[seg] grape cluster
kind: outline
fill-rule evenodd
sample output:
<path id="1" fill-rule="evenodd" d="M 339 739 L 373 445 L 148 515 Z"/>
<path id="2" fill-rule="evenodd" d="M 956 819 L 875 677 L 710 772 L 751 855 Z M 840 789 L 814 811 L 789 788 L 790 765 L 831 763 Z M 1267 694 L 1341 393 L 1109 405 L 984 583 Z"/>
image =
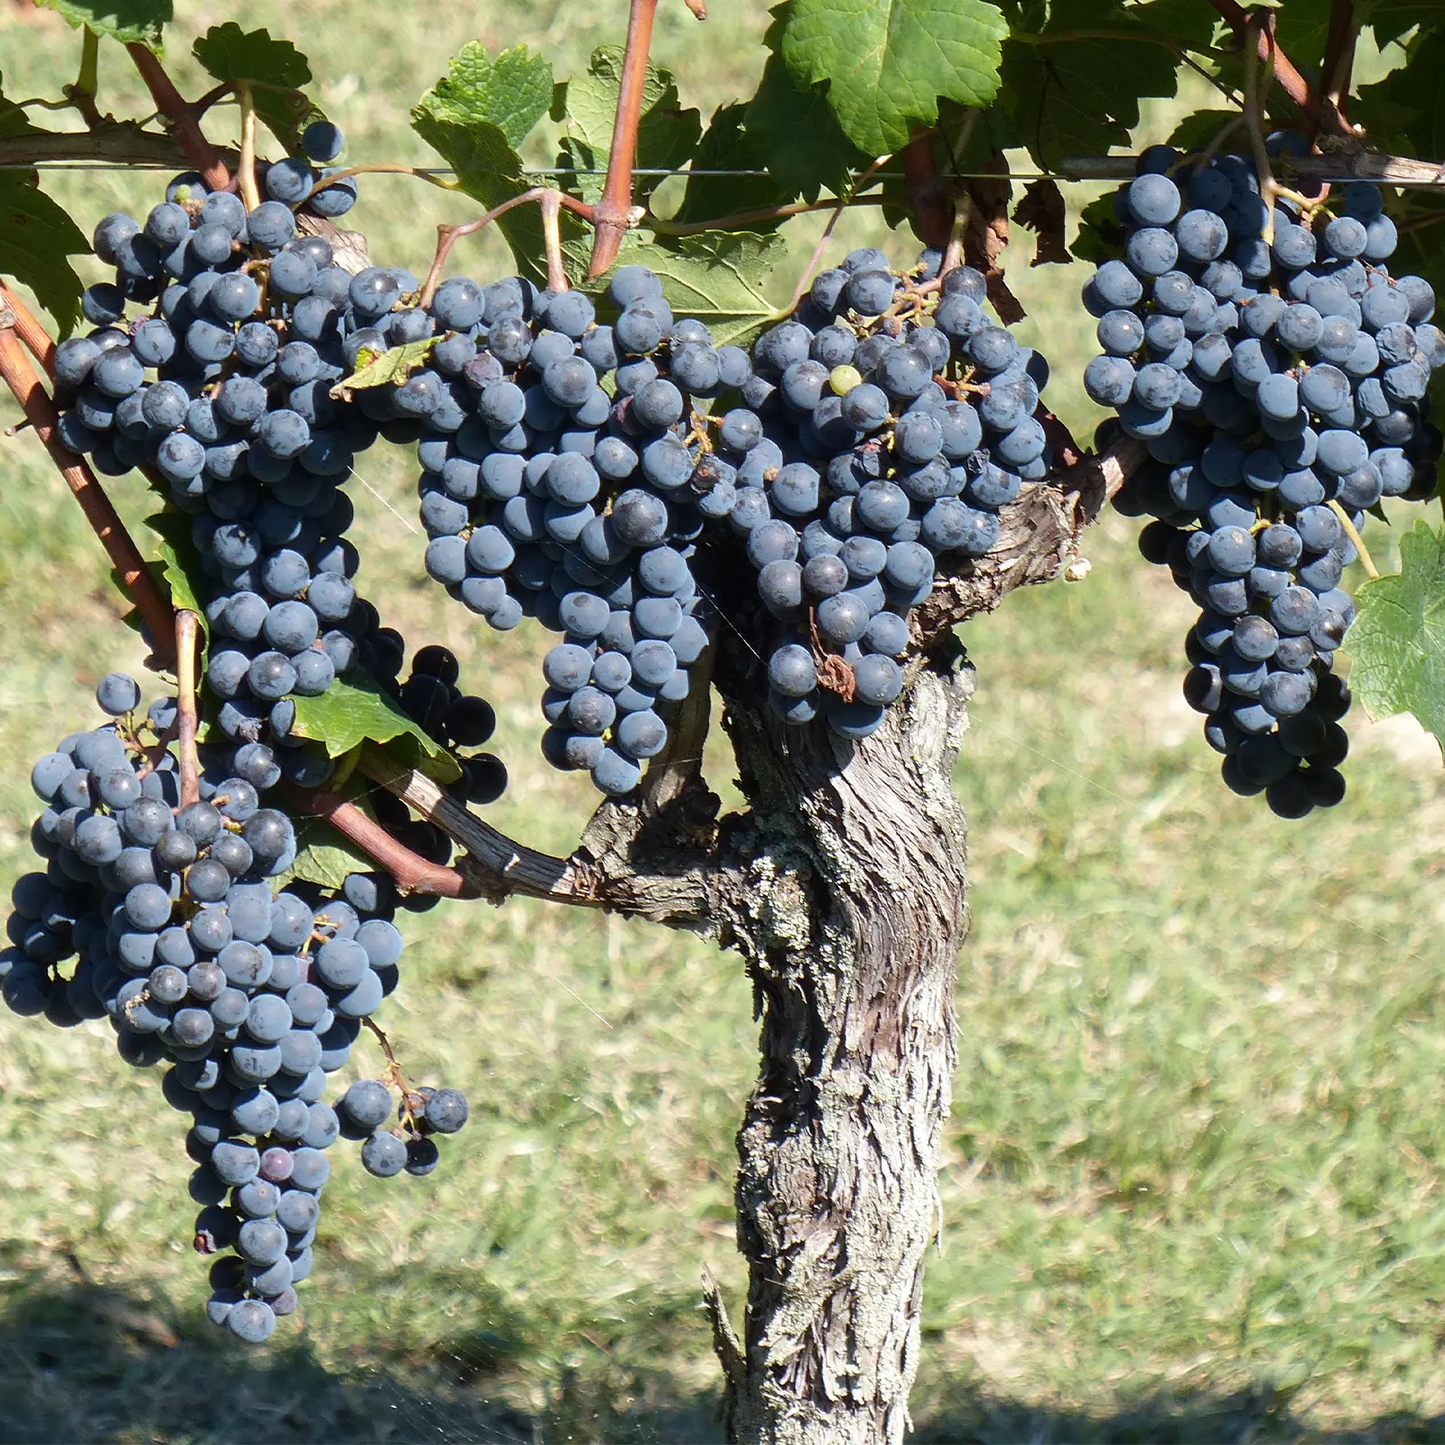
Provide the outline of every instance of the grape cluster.
<path id="1" fill-rule="evenodd" d="M 374 419 L 376 394 L 362 390 L 354 401 L 339 385 L 368 353 L 431 329 L 427 311 L 397 305 L 419 283 L 407 272 L 371 266 L 354 276 L 336 262 L 324 236 L 299 234 L 293 205 L 323 216 L 339 214 L 355 190 L 349 180 L 312 192 L 319 176 L 304 157 L 266 167 L 262 179 L 271 198 L 250 211 L 230 192 L 207 193 L 197 176 L 178 176 L 142 226 L 126 215 L 109 215 L 95 229 L 95 251 L 116 267 L 116 282 L 89 287 L 82 305 L 96 331 L 60 344 L 55 365 L 65 443 L 110 473 L 148 464 L 166 490 L 169 508 L 189 515 L 210 637 L 205 679 L 217 729 L 234 742 L 270 743 L 282 774 L 305 787 L 325 782 L 333 763 L 295 736 L 296 698 L 319 696 L 340 676 L 366 670 L 445 744 L 448 707 L 458 742 L 474 745 L 491 732 L 491 712 L 483 700 L 441 697 L 430 673 L 398 684 L 405 644 L 356 593 L 357 549 L 345 538 L 354 510 L 343 489 L 355 455 L 382 434 L 397 442 L 416 439 L 421 420 L 406 417 L 404 397 Z M 505 785 L 505 771 L 486 755 L 465 767 L 463 797 L 491 801 Z M 341 135 L 329 122 L 316 122 L 304 135 L 309 156 L 325 162 L 340 150 Z M 127 307 L 152 302 L 153 314 L 127 321 Z M 450 847 L 442 834 L 431 833 L 428 857 Z M 455 692 L 455 659 L 444 686 Z"/>
<path id="2" fill-rule="evenodd" d="M 901 691 L 910 612 L 930 595 L 940 556 L 981 557 L 999 540 L 999 509 L 1048 475 L 1050 454 L 1039 411 L 1047 364 L 985 315 L 986 278 L 966 265 L 936 277 L 937 258 L 927 255 L 908 276 L 892 273 L 883 254 L 865 247 L 818 276 L 797 315 L 761 335 L 754 349 L 755 376 L 742 390 L 763 431 L 739 472 L 743 488 L 728 523 L 745 543 L 763 606 L 781 626 L 767 661 L 771 704 L 789 723 L 804 724 L 821 715 L 833 731 L 848 740 L 870 736 Z"/>
<path id="3" fill-rule="evenodd" d="M 1046 368 L 983 314 L 984 277 L 960 267 L 930 287 L 928 268 L 897 277 L 879 251 L 861 250 L 818 278 L 797 317 L 764 333 L 752 352 L 715 342 L 703 322 L 674 318 L 656 274 L 638 265 L 619 268 L 607 291 L 613 321 L 601 323 L 590 300 L 574 292 L 542 293 L 519 277 L 482 287 L 462 276 L 442 283 L 432 300 L 428 364 L 400 386 L 359 393 L 379 422 L 425 410 L 419 489 L 428 574 L 502 631 L 531 616 L 564 638 L 544 659 L 544 755 L 557 767 L 588 770 L 602 792 L 623 795 L 638 783 L 641 764 L 667 744 L 666 706 L 687 696 L 688 672 L 715 632 L 717 603 L 698 567 L 742 543 L 755 571 L 769 644 L 768 679 L 774 707 L 796 724 L 822 713 L 843 737 L 867 737 L 901 689 L 908 611 L 929 594 L 939 553 L 985 554 L 998 538 L 998 509 L 1048 472 L 1046 437 L 1035 415 Z"/>
<path id="4" fill-rule="evenodd" d="M 1139 544 L 1148 560 L 1165 566 L 1203 609 L 1187 640 L 1186 699 L 1206 717 L 1205 738 L 1222 756 L 1225 783 L 1244 796 L 1264 793 L 1273 812 L 1294 819 L 1343 798 L 1347 737 L 1339 722 L 1351 700 L 1332 663 L 1356 609 L 1340 582 L 1366 511 L 1388 496 L 1418 499 L 1433 495 L 1442 434 L 1429 423 L 1429 373 L 1445 361 L 1445 334 L 1430 323 L 1436 299 L 1424 279 L 1388 273 L 1397 235 L 1373 183 L 1347 184 L 1337 211 L 1280 197 L 1270 213 L 1251 163 L 1235 155 L 1197 164 L 1162 146 L 1142 157 L 1138 176 L 1118 193 L 1116 209 L 1127 236 L 1124 258 L 1104 263 L 1083 289 L 1103 353 L 1088 364 L 1083 381 L 1092 400 L 1116 408 L 1120 428 L 1147 443 L 1149 458 L 1116 499 L 1128 515 L 1151 514 Z"/>
<path id="5" fill-rule="evenodd" d="M 456 598 L 501 631 L 530 616 L 564 638 L 544 659 L 544 755 L 557 767 L 587 770 L 603 793 L 624 794 L 638 784 L 641 762 L 663 750 L 668 732 L 659 709 L 688 695 L 688 669 L 706 649 L 708 606 L 690 565 L 706 519 L 726 516 L 735 495 L 729 468 L 704 441 L 694 403 L 740 386 L 752 373 L 745 351 L 715 346 L 701 322 L 675 320 L 653 272 L 626 266 L 613 275 L 609 295 L 621 312 L 612 326 L 598 325 L 592 301 L 577 292 L 541 293 L 522 277 L 483 286 L 458 276 L 438 287 L 430 308 L 436 339 L 426 368 L 369 404 L 375 409 L 430 405 L 419 447 L 421 520 L 428 536 L 426 571 Z"/>
<path id="6" fill-rule="evenodd" d="M 121 1056 L 136 1067 L 171 1062 L 162 1091 L 170 1104 L 193 1117 L 186 1148 L 197 1165 L 189 1190 L 201 1206 L 194 1246 L 202 1253 L 236 1249 L 213 1265 L 210 1317 L 250 1343 L 263 1340 L 296 1304 L 295 1286 L 310 1273 L 320 1192 L 331 1170 L 323 1150 L 362 1122 L 353 1100 L 340 1116 L 323 1100 L 327 1074 L 344 1067 L 361 1026 L 396 985 L 403 938 L 391 920 L 398 901 L 388 878 L 352 873 L 334 895 L 303 882 L 277 892 L 270 883 L 295 859 L 295 832 L 284 813 L 259 806 L 259 794 L 280 775 L 272 750 L 260 743 L 206 751 L 198 801 L 181 806 L 178 765 L 165 746 L 177 705 L 163 698 L 139 715 L 140 688 L 128 675 L 107 674 L 96 698 L 115 721 L 66 738 L 32 769 L 32 785 L 44 805 L 31 838 L 46 867 L 16 881 L 0 965 L 0 994 L 11 1010 L 66 1026 L 104 1017 L 113 1023 Z M 430 1134 L 455 1132 L 466 1120 L 466 1102 L 454 1089 L 403 1092 L 404 1139 L 384 1133 L 367 1112 L 363 1164 L 375 1174 L 429 1173 L 437 1161 Z"/>

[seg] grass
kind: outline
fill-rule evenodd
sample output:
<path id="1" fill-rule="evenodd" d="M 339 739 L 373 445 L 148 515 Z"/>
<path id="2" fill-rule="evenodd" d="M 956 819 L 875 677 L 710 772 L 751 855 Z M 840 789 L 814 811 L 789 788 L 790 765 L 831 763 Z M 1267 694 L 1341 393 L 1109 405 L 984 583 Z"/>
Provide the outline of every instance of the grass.
<path id="1" fill-rule="evenodd" d="M 1136 558 L 1131 525 L 1111 515 L 1086 540 L 1090 577 L 1018 595 L 964 631 L 979 683 L 956 783 L 970 813 L 973 927 L 960 969 L 961 1064 L 942 1184 L 945 1228 L 924 1289 L 924 1359 L 913 1407 L 923 1441 L 1445 1440 L 1441 1307 L 1445 1294 L 1445 1047 L 1439 986 L 1445 791 L 1436 748 L 1411 725 L 1351 719 L 1350 797 L 1340 809 L 1290 826 L 1226 792 L 1178 690 L 1189 602 Z M 94 1024 L 66 1033 L 4 1015 L 0 1029 L 0 1441 L 715 1441 L 716 1371 L 698 1301 L 703 1267 L 720 1277 L 736 1318 L 746 1281 L 731 1239 L 732 1136 L 755 1061 L 751 998 L 735 958 L 687 937 L 515 900 L 502 909 L 445 905 L 411 924 L 406 981 L 384 1016 L 410 1070 L 466 1089 L 474 1116 L 431 1179 L 379 1182 L 339 1159 L 303 1311 L 264 1350 L 228 1350 L 200 1321 L 205 1272 L 192 1254 L 181 1123 Z M 87 694 L 104 669 L 141 664 L 92 540 L 30 437 L 9 441 L 0 510 L 0 875 L 27 866 L 28 761 L 93 713 Z M 540 846 L 565 850 L 591 805 L 585 786 L 535 765 L 538 639 L 474 629 L 422 576 L 405 458 L 377 455 L 356 495 L 366 590 L 409 638 L 455 646 L 469 683 L 495 700 L 514 781 L 494 820 Z M 476 23 L 462 8 L 265 1 L 246 20 L 292 34 L 317 62 L 319 93 L 364 155 L 417 158 L 403 113 Z M 752 0 L 697 28 L 678 4 L 662 9 L 658 51 L 705 108 L 748 89 L 765 11 Z M 1055 366 L 1061 407 L 1082 436 L 1091 424 L 1074 381 L 1088 338 L 1072 271 L 1012 268 Z M 481 18 L 483 40 L 545 44 L 563 73 L 621 26 L 617 8 L 504 5 Z M 379 255 L 421 261 L 435 220 L 465 214 L 455 199 L 375 176 L 358 217 Z M 39 92 L 69 69 L 72 38 L 54 18 L 6 19 L 7 91 Z M 85 173 L 56 186 L 86 216 L 151 195 L 154 180 Z M 224 14 L 204 6 L 170 47 L 186 84 L 185 33 Z M 112 488 L 131 519 L 147 511 L 135 487 Z M 1390 556 L 1387 529 L 1372 525 L 1371 550 Z"/>

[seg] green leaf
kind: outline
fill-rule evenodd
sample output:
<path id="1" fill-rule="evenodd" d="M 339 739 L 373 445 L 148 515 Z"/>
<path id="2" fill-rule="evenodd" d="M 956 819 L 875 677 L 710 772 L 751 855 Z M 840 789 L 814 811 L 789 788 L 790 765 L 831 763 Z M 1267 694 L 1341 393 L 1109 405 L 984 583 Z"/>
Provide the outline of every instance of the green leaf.
<path id="1" fill-rule="evenodd" d="M 1079 39 L 1072 33 L 1098 23 L 1098 0 L 1065 0 L 1052 6 L 1049 25 L 1029 40 L 1013 38 L 1004 45 L 1001 96 L 1036 164 L 1053 170 L 1065 155 L 1096 154 L 1130 144 L 1130 133 L 1139 123 L 1139 98 L 1173 96 L 1177 83 L 1177 55 L 1169 48 L 1146 39 Z M 1110 27 L 1125 35 L 1137 27 L 1125 17 Z"/>
<path id="2" fill-rule="evenodd" d="M 771 173 L 756 177 L 711 176 L 694 174 L 688 179 L 683 201 L 672 220 L 680 224 L 699 224 L 738 213 L 781 206 L 798 194 Z M 767 158 L 760 143 L 743 124 L 749 108 L 743 104 L 733 104 L 717 109 L 693 156 L 692 171 L 766 170 Z M 781 221 L 758 223 L 757 229 L 774 229 Z"/>
<path id="3" fill-rule="evenodd" d="M 195 58 L 217 80 L 223 82 L 249 81 L 295 90 L 311 81 L 312 75 L 307 58 L 288 40 L 276 40 L 263 28 L 245 33 L 234 20 L 212 28 L 194 41 L 192 49 Z"/>
<path id="4" fill-rule="evenodd" d="M 192 540 L 190 517 L 175 510 L 165 510 L 146 518 L 146 525 L 157 534 L 161 576 L 168 588 L 173 606 L 198 613 L 205 628 L 205 609 L 200 597 L 210 591 L 198 552 Z"/>
<path id="5" fill-rule="evenodd" d="M 1388 74 L 1379 84 L 1363 86 L 1350 116 L 1367 127 L 1373 144 L 1387 143 L 1404 153 L 1431 159 L 1441 154 L 1440 147 L 1445 137 L 1445 94 L 1440 83 L 1441 69 L 1445 64 L 1445 33 L 1432 28 L 1411 45 L 1408 63 Z"/>
<path id="6" fill-rule="evenodd" d="M 604 171 L 608 163 L 619 94 L 623 51 L 617 47 L 602 47 L 593 52 L 587 73 L 568 81 L 565 98 L 566 134 L 561 147 L 569 162 L 578 169 Z M 695 108 L 682 109 L 672 73 L 649 64 L 644 83 L 634 168 L 642 169 L 679 169 L 692 157 L 701 133 L 701 116 Z M 642 206 L 664 178 L 657 176 L 635 176 L 633 186 L 634 202 Z M 578 192 L 591 203 L 600 196 L 604 182 L 601 175 L 577 176 Z"/>
<path id="7" fill-rule="evenodd" d="M 43 0 L 44 4 L 60 13 L 73 27 L 85 26 L 102 36 L 108 36 L 122 43 L 144 43 L 153 50 L 160 51 L 162 27 L 172 19 L 172 0 Z"/>
<path id="8" fill-rule="evenodd" d="M 25 171 L 0 171 L 0 272 L 31 288 L 62 331 L 68 334 L 78 319 L 82 284 L 66 257 L 90 253 L 91 245 L 62 208 L 37 188 Z"/>
<path id="9" fill-rule="evenodd" d="M 451 781 L 461 775 L 459 766 L 449 753 L 426 735 L 410 717 L 361 670 L 356 669 L 334 681 L 324 694 L 314 697 L 294 697 L 296 715 L 293 730 L 297 736 L 324 743 L 329 757 L 338 758 L 368 741 L 387 745 L 386 752 L 442 781 Z"/>
<path id="10" fill-rule="evenodd" d="M 1356 16 L 1372 27 L 1376 43 L 1381 46 L 1398 38 L 1415 26 L 1430 26 L 1440 23 L 1439 0 L 1356 0 Z"/>
<path id="11" fill-rule="evenodd" d="M 375 863 L 326 820 L 313 815 L 301 814 L 293 818 L 297 849 L 295 861 L 279 878 L 277 886 L 285 887 L 296 881 L 310 882 L 329 889 L 339 890 L 350 873 L 375 871 Z M 335 790 L 374 820 L 374 815 L 366 800 L 365 789 L 353 781 Z"/>
<path id="12" fill-rule="evenodd" d="M 442 338 L 432 337 L 379 351 L 362 348 L 358 354 L 359 369 L 336 384 L 337 388 L 364 389 L 388 385 L 402 385 L 414 371 L 422 367 Z"/>
<path id="13" fill-rule="evenodd" d="M 854 171 L 869 159 L 844 135 L 821 87 L 802 89 L 795 85 L 781 57 L 774 53 L 767 62 L 757 91 L 747 106 L 745 125 L 749 142 L 756 145 L 762 162 L 787 193 L 814 202 L 823 188 L 837 195 L 846 191 Z"/>
<path id="14" fill-rule="evenodd" d="M 26 110 L 0 93 L 0 136 L 14 137 L 47 133 L 32 124 Z M 3 90 L 3 75 L 0 75 L 0 90 Z"/>
<path id="15" fill-rule="evenodd" d="M 431 113 L 440 122 L 464 126 L 483 121 L 497 128 L 513 148 L 519 147 L 552 105 L 554 86 L 550 62 L 520 46 L 500 52 L 493 60 L 481 42 L 469 41 L 451 61 L 448 78 L 439 80 L 429 96 Z"/>
<path id="16" fill-rule="evenodd" d="M 935 122 L 939 96 L 976 107 L 990 102 L 999 88 L 1000 45 L 1008 30 L 1000 9 L 988 0 L 792 0 L 782 35 L 781 53 L 795 82 L 805 87 L 828 81 L 827 101 L 848 138 L 871 157 L 898 150 L 907 143 L 914 128 Z"/>
<path id="17" fill-rule="evenodd" d="M 504 130 L 484 113 L 482 103 L 467 86 L 471 67 L 463 58 L 464 54 L 451 60 L 448 76 L 438 80 L 410 112 L 413 129 L 456 171 L 459 187 L 489 210 L 528 188 L 522 174 L 522 162 Z M 540 282 L 546 273 L 539 259 L 544 253 L 540 216 L 535 206 L 519 206 L 495 222 L 510 245 L 520 273 Z"/>
<path id="18" fill-rule="evenodd" d="M 308 60 L 289 40 L 273 38 L 264 28 L 245 33 L 234 21 L 215 26 L 193 43 L 193 55 L 216 80 L 228 83 L 246 82 L 253 84 L 253 100 L 258 116 L 290 149 L 296 145 L 299 125 L 323 113 L 299 89 L 313 79 Z"/>
<path id="19" fill-rule="evenodd" d="M 1183 44 L 1197 50 L 1210 48 L 1221 24 L 1219 16 L 1210 6 L 1198 4 L 1198 0 L 1122 0 L 1119 13 L 1147 28 L 1176 38 Z"/>
<path id="20" fill-rule="evenodd" d="M 1358 614 L 1347 636 L 1351 659 L 1350 684 L 1375 718 L 1409 711 L 1445 745 L 1445 530 L 1436 533 L 1419 520 L 1400 540 L 1401 573 L 1364 584 L 1356 594 Z"/>
<path id="21" fill-rule="evenodd" d="M 630 232 L 616 263 L 648 265 L 661 279 L 665 298 L 677 314 L 698 318 L 709 326 L 716 345 L 745 345 L 763 328 L 779 318 L 764 292 L 763 281 L 770 269 L 787 254 L 787 245 L 777 236 L 746 232 L 713 232 L 707 234 L 649 243 L 633 239 Z M 605 276 L 597 285 L 605 287 Z"/>

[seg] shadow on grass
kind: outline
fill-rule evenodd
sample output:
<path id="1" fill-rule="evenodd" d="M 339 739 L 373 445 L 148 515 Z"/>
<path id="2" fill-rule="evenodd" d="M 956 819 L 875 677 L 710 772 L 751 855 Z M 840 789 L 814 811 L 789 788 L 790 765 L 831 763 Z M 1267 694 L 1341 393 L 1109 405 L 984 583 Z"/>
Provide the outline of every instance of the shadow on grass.
<path id="1" fill-rule="evenodd" d="M 496 1445 L 548 1445 L 554 1441 L 676 1442 L 680 1445 L 704 1445 L 719 1438 L 711 1398 L 674 1398 L 665 1377 L 650 1378 L 631 1371 L 582 1372 L 562 1367 L 548 1407 L 534 1418 L 488 1396 L 488 1388 L 513 1372 L 526 1322 L 499 1321 L 497 1329 L 445 1339 L 415 1359 L 381 1348 L 347 1369 L 324 1365 L 290 1321 L 282 1321 L 272 1344 L 248 1348 L 184 1310 L 112 1287 L 58 1282 L 47 1274 L 0 1283 L 0 1445 L 84 1445 L 138 1441 L 201 1445 L 410 1445 L 419 1441 Z"/>
<path id="2" fill-rule="evenodd" d="M 1039 1409 L 997 1397 L 984 1390 L 952 1389 L 948 1404 L 935 1411 L 927 1401 L 914 1398 L 914 1411 L 921 1424 L 910 1440 L 916 1445 L 1262 1445 L 1266 1442 L 1307 1442 L 1311 1445 L 1412 1445 L 1445 1441 L 1445 1416 L 1427 1418 L 1407 1413 L 1326 1429 L 1306 1425 L 1292 1412 L 1287 1394 L 1262 1387 L 1226 1396 L 1195 1392 L 1145 1397 L 1132 1406 L 1107 1415 L 1064 1409 Z"/>
<path id="3" fill-rule="evenodd" d="M 321 1365 L 303 1337 L 255 1351 L 121 1290 L 43 1279 L 0 1287 L 0 1445 L 69 1445 L 73 1442 L 184 1442 L 188 1445 L 249 1445 L 258 1441 L 320 1445 L 433 1441 L 488 1445 L 544 1445 L 564 1441 L 704 1445 L 722 1441 L 714 1393 L 677 1393 L 665 1375 L 562 1368 L 549 1406 L 534 1418 L 486 1397 L 487 1382 L 506 1370 L 514 1355 L 507 1330 L 445 1341 L 429 1351 L 425 1363 L 393 1358 L 362 1361 L 346 1374 Z M 1111 1415 L 1029 1407 L 969 1385 L 951 1385 L 943 1398 L 914 1398 L 918 1445 L 1208 1445 L 1305 1440 L 1323 1445 L 1401 1445 L 1445 1441 L 1445 1418 L 1403 1414 L 1324 1431 L 1309 1428 L 1293 1414 L 1287 1395 L 1263 1389 L 1226 1397 L 1198 1393 L 1148 1399 Z"/>

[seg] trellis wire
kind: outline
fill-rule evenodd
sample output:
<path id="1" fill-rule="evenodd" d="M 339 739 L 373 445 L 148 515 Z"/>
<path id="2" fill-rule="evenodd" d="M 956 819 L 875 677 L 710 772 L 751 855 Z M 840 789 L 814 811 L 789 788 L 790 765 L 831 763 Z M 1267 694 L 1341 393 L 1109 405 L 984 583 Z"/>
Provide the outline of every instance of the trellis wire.
<path id="1" fill-rule="evenodd" d="M 1300 157 L 1293 162 L 1294 173 L 1322 183 L 1341 184 L 1366 178 L 1387 186 L 1420 189 L 1445 189 L 1445 166 L 1359 152 L 1361 162 L 1377 161 L 1376 167 L 1365 164 L 1353 171 L 1341 166 L 1338 174 L 1316 169 L 1327 157 Z M 1068 158 L 1057 171 L 949 171 L 951 179 L 1017 182 L 1058 181 L 1074 183 L 1126 179 L 1134 174 L 1135 156 L 1119 156 Z M 154 160 L 121 162 L 48 160 L 0 162 L 0 172 L 33 170 L 118 172 L 142 170 L 174 171 L 175 165 Z M 661 179 L 676 177 L 690 178 L 768 179 L 772 174 L 764 169 L 638 168 L 633 171 L 634 176 Z M 605 176 L 605 168 L 523 166 L 520 173 L 524 177 Z M 455 176 L 458 172 L 448 167 L 415 167 L 395 174 L 435 177 Z M 904 180 L 903 172 L 875 172 L 867 176 L 869 181 Z"/>

